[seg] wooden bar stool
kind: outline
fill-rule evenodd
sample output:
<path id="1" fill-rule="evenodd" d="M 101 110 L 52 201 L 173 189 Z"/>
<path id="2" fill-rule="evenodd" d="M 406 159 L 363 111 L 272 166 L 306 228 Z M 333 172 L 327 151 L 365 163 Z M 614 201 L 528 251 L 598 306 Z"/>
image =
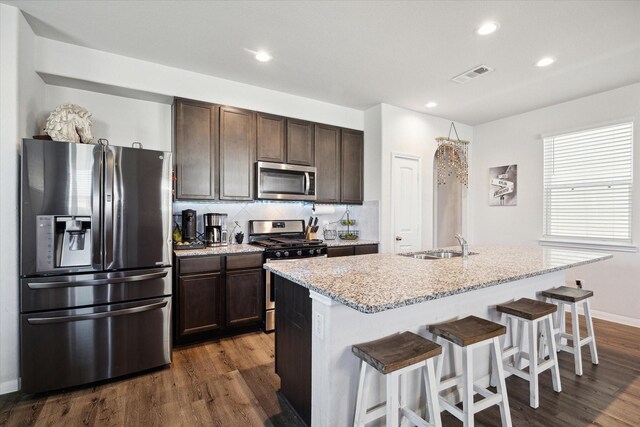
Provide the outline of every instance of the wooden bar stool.
<path id="1" fill-rule="evenodd" d="M 557 288 L 548 290 L 542 292 L 542 296 L 546 297 L 548 301 L 555 303 L 558 307 L 558 309 L 554 331 L 557 345 L 557 351 L 565 351 L 574 354 L 575 372 L 579 376 L 583 375 L 581 347 L 589 343 L 592 363 L 595 365 L 599 364 L 589 300 L 593 295 L 593 291 L 563 286 Z M 582 301 L 587 330 L 587 337 L 581 340 L 580 336 L 577 306 Z M 566 334 L 565 305 L 569 305 L 571 310 L 572 335 Z M 573 341 L 571 346 L 566 345 L 567 339 Z"/>
<path id="2" fill-rule="evenodd" d="M 401 418 L 406 417 L 413 424 L 419 426 L 441 426 L 440 413 L 437 396 L 437 382 L 433 358 L 441 354 L 442 346 L 411 332 L 403 332 L 365 343 L 352 346 L 352 352 L 362 360 L 356 402 L 354 421 L 353 425 L 361 427 L 370 422 L 386 415 L 386 425 L 395 427 L 399 426 Z M 415 412 L 406 406 L 406 390 L 402 390 L 403 374 L 417 369 L 422 369 L 427 398 L 429 421 L 422 418 Z M 371 408 L 366 407 L 369 391 L 365 386 L 366 375 L 371 366 L 386 377 L 386 405 L 382 403 Z"/>
<path id="3" fill-rule="evenodd" d="M 548 360 L 539 361 L 538 341 L 538 330 L 542 333 L 544 337 L 554 337 L 553 314 L 557 312 L 557 305 L 527 298 L 523 298 L 512 302 L 501 304 L 496 307 L 497 311 L 501 313 L 501 323 L 507 326 L 508 333 L 506 335 L 510 340 L 509 346 L 505 348 L 504 337 L 501 341 L 502 355 L 505 370 L 529 382 L 530 390 L 530 406 L 535 409 L 539 407 L 539 396 L 538 375 L 548 369 L 552 369 L 551 372 L 554 391 L 561 392 L 561 386 L 559 368 L 554 340 L 550 338 L 551 347 Z M 524 352 L 524 330 L 525 326 L 528 334 L 528 352 Z M 523 358 L 529 361 L 528 371 L 521 370 L 520 363 Z M 518 327 L 518 336 L 515 340 L 515 323 Z M 505 361 L 512 358 L 512 362 Z M 492 383 L 495 381 L 492 374 Z"/>
<path id="4" fill-rule="evenodd" d="M 445 353 L 445 344 L 450 344 L 453 351 L 455 345 L 462 350 L 462 374 L 440 382 L 439 392 L 460 384 L 462 385 L 462 397 L 463 409 L 461 410 L 438 395 L 441 406 L 463 422 L 464 426 L 473 426 L 475 413 L 479 412 L 493 405 L 499 405 L 501 414 L 502 426 L 508 426 L 512 425 L 504 374 L 499 337 L 505 334 L 506 328 L 502 325 L 474 316 L 469 316 L 465 318 L 441 324 L 429 326 L 429 331 L 437 337 L 437 342 L 443 346 L 443 355 L 439 358 L 436 371 L 437 379 L 441 380 L 443 360 Z M 492 365 L 495 372 L 497 381 L 497 392 L 495 393 L 475 384 L 473 373 L 473 350 L 484 345 L 491 345 L 493 349 L 492 356 Z M 474 402 L 474 397 L 476 393 L 484 397 L 481 401 Z"/>

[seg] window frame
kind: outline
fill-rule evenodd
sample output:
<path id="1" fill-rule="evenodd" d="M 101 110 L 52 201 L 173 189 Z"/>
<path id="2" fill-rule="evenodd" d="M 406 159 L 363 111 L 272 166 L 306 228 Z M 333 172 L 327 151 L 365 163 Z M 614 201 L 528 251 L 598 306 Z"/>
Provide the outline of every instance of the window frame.
<path id="1" fill-rule="evenodd" d="M 638 248 L 635 244 L 633 239 L 634 225 L 634 205 L 636 193 L 635 184 L 635 126 L 635 117 L 625 117 L 617 120 L 594 124 L 587 126 L 542 134 L 540 136 L 543 154 L 545 148 L 545 139 L 564 136 L 576 133 L 586 132 L 603 128 L 626 124 L 631 124 L 631 171 L 630 192 L 629 215 L 630 219 L 629 226 L 629 241 L 564 236 L 546 235 L 545 224 L 547 220 L 547 208 L 545 202 L 547 187 L 545 172 L 547 166 L 543 155 L 542 170 L 543 179 L 542 186 L 542 192 L 543 202 L 541 207 L 542 211 L 542 236 L 539 240 L 539 244 L 545 246 L 566 247 L 584 249 L 606 250 L 626 252 L 637 252 Z"/>

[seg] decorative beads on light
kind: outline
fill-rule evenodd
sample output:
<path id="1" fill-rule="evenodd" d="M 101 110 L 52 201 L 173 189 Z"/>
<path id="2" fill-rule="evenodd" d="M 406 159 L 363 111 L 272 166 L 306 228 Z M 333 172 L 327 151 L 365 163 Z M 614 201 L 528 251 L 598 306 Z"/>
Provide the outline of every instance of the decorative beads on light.
<path id="1" fill-rule="evenodd" d="M 463 185 L 468 186 L 468 147 L 469 141 L 459 140 L 455 140 L 443 137 L 435 138 L 438 143 L 438 148 L 436 152 L 437 181 L 438 185 L 445 184 L 448 177 L 455 176 Z"/>

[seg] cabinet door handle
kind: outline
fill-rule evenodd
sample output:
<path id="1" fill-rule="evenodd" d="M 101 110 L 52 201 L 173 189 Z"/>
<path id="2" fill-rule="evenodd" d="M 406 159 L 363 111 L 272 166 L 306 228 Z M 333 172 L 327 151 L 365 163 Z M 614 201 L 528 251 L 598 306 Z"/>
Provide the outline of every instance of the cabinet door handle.
<path id="1" fill-rule="evenodd" d="M 395 239 L 397 241 L 401 241 L 402 239 L 402 237 L 400 236 L 396 236 Z"/>

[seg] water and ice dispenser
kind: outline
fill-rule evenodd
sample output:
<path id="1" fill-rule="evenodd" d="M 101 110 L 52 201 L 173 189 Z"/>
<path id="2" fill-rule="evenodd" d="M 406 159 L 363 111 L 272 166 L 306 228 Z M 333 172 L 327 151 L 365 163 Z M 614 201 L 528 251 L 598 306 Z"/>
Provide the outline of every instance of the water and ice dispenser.
<path id="1" fill-rule="evenodd" d="M 37 217 L 37 272 L 53 271 L 57 268 L 78 267 L 91 265 L 91 216 L 56 216 L 45 215 Z"/>

